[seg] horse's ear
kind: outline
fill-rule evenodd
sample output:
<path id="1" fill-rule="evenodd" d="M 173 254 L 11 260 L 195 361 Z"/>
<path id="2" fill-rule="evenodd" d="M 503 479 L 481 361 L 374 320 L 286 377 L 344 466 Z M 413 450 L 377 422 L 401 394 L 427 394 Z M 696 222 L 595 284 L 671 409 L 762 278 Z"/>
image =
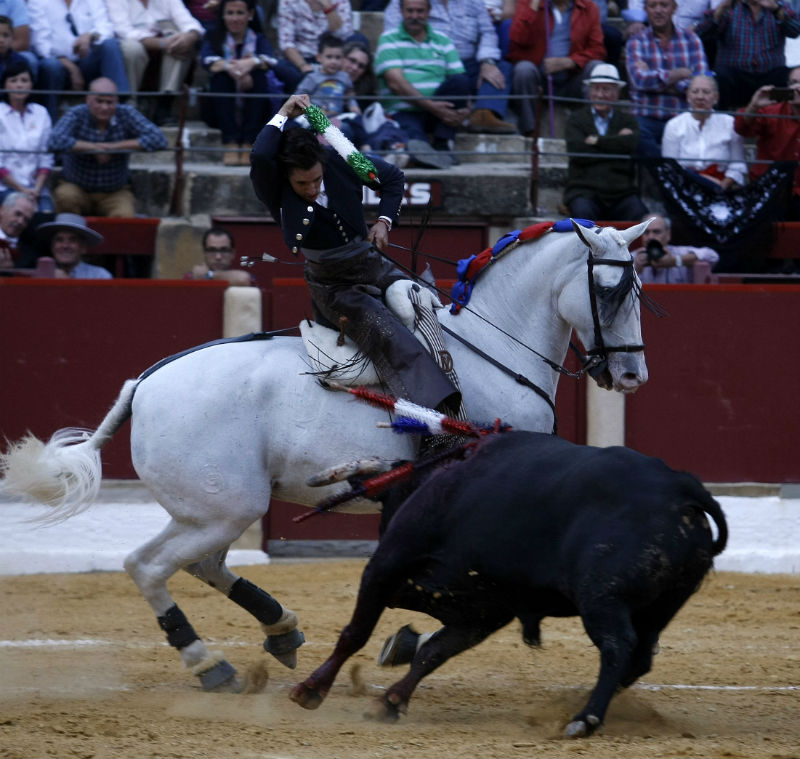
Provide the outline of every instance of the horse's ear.
<path id="1" fill-rule="evenodd" d="M 587 247 L 593 248 L 592 244 L 586 234 L 586 228 L 580 224 L 576 222 L 574 218 L 569 218 L 575 232 Z"/>
<path id="2" fill-rule="evenodd" d="M 630 245 L 635 240 L 643 233 L 655 218 L 656 217 L 652 217 L 639 224 L 624 230 L 619 230 L 622 236 L 625 241 L 626 245 Z"/>

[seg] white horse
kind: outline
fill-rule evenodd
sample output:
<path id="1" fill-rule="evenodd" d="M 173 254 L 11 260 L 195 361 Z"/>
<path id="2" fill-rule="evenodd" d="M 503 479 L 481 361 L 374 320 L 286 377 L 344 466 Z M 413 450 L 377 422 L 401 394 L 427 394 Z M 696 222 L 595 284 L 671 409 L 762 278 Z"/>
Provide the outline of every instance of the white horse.
<path id="1" fill-rule="evenodd" d="M 309 369 L 309 360 L 299 338 L 277 337 L 266 340 L 214 344 L 167 361 L 124 385 L 120 395 L 96 431 L 61 430 L 45 445 L 31 436 L 14 445 L 0 460 L 5 492 L 26 495 L 54 506 L 54 518 L 65 518 L 86 508 L 98 491 L 101 476 L 100 449 L 130 417 L 132 462 L 139 476 L 172 518 L 166 529 L 126 557 L 125 567 L 151 606 L 170 642 L 206 689 L 237 688 L 234 667 L 207 649 L 167 591 L 166 582 L 180 568 L 188 571 L 256 616 L 268 636 L 263 647 L 290 668 L 296 666 L 296 649 L 303 641 L 295 615 L 264 591 L 235 574 L 224 564 L 229 545 L 267 511 L 271 497 L 308 506 L 350 486 L 342 482 L 320 490 L 307 485 L 309 477 L 340 462 L 375 457 L 390 460 L 414 458 L 415 440 L 375 428 L 387 415 L 346 395 L 323 388 Z M 563 363 L 573 328 L 588 351 L 608 360 L 599 383 L 630 393 L 647 380 L 640 326 L 639 285 L 627 246 L 643 232 L 647 222 L 621 232 L 612 228 L 583 229 L 573 222 L 574 231 L 546 234 L 541 238 L 513 246 L 480 274 L 469 303 L 458 315 L 439 311 L 470 418 L 489 421 L 499 417 L 519 430 L 552 431 L 558 373 L 553 367 Z M 493 363 L 453 336 L 462 338 L 493 358 Z M 380 504 L 364 502 L 374 512 Z"/>

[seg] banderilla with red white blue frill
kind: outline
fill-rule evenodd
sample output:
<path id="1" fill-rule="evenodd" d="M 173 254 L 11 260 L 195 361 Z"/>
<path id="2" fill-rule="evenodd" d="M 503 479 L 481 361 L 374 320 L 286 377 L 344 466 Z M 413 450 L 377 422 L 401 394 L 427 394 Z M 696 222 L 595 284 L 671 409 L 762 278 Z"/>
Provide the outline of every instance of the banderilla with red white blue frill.
<path id="1" fill-rule="evenodd" d="M 349 477 L 351 489 L 324 499 L 311 510 L 293 518 L 293 522 L 299 523 L 315 515 L 359 497 L 374 498 L 393 486 L 408 480 L 417 472 L 448 459 L 464 458 L 474 445 L 475 440 L 484 436 L 508 430 L 498 419 L 491 425 L 481 425 L 453 418 L 429 408 L 361 387 L 351 388 L 328 380 L 327 385 L 334 389 L 343 390 L 372 405 L 396 414 L 395 420 L 389 423 L 379 423 L 378 427 L 388 427 L 401 434 L 441 435 L 447 434 L 470 439 L 470 441 L 458 444 L 416 461 L 398 461 L 389 470 L 363 480 Z M 314 486 L 330 484 L 336 480 L 324 475 L 318 475 L 309 479 L 308 484 Z M 348 471 L 346 466 L 339 470 Z"/>

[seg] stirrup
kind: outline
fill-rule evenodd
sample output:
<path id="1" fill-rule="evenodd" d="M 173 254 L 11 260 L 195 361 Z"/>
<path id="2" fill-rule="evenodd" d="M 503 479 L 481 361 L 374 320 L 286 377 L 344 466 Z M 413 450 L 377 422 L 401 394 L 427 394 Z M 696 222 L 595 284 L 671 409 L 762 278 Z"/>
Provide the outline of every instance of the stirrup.
<path id="1" fill-rule="evenodd" d="M 409 625 L 404 625 L 397 632 L 386 639 L 378 658 L 378 663 L 381 667 L 398 666 L 411 663 L 415 656 L 420 635 Z"/>

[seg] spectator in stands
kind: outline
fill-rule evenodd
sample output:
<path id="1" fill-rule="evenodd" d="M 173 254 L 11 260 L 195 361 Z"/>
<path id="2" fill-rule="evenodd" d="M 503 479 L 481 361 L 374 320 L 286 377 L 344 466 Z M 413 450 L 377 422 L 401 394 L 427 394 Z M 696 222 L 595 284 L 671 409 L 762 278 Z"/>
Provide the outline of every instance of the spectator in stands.
<path id="1" fill-rule="evenodd" d="M 232 234 L 220 227 L 212 227 L 204 233 L 202 240 L 204 263 L 195 265 L 190 272 L 185 275 L 184 279 L 203 280 L 208 279 L 228 282 L 229 285 L 242 286 L 249 286 L 257 284 L 249 272 L 233 268 L 233 264 L 236 259 L 235 243 Z"/>
<path id="2" fill-rule="evenodd" d="M 158 90 L 162 93 L 176 93 L 184 82 L 204 32 L 202 25 L 188 11 L 182 0 L 151 0 L 145 5 L 139 0 L 105 0 L 108 7 L 109 16 L 121 46 L 131 88 L 138 91 L 141 87 L 146 69 L 151 59 L 155 59 L 160 66 Z M 159 97 L 153 119 L 160 126 L 175 121 L 171 113 L 173 97 L 168 95 Z"/>
<path id="3" fill-rule="evenodd" d="M 744 184 L 747 170 L 744 160 L 744 141 L 734 130 L 734 118 L 728 114 L 717 113 L 713 110 L 719 98 L 716 81 L 713 76 L 700 75 L 692 78 L 687 91 L 689 110 L 670 119 L 665 127 L 662 139 L 662 155 L 666 158 L 674 158 L 688 170 L 696 172 L 725 190 L 735 188 Z"/>
<path id="4" fill-rule="evenodd" d="M 55 274 L 57 278 L 86 279 L 113 279 L 111 273 L 106 268 L 86 263 L 83 259 L 89 247 L 96 245 L 103 241 L 102 235 L 88 227 L 86 220 L 80 215 L 69 213 L 59 213 L 53 221 L 41 225 L 38 230 L 38 234 L 42 241 L 49 246 L 50 252 L 56 264 Z"/>
<path id="5" fill-rule="evenodd" d="M 345 44 L 342 69 L 350 76 L 362 115 L 351 120 L 354 130 L 351 138 L 360 150 L 369 152 L 375 150 L 384 155 L 384 159 L 403 169 L 408 164 L 409 158 L 407 151 L 408 136 L 396 121 L 386 116 L 383 106 L 375 97 L 378 93 L 377 77 L 374 72 L 373 57 L 368 47 L 361 41 L 353 40 Z"/>
<path id="6" fill-rule="evenodd" d="M 103 2 L 74 0 L 28 0 L 31 23 L 32 47 L 40 58 L 37 85 L 38 89 L 54 91 L 41 97 L 54 122 L 58 117 L 59 91 L 70 90 L 82 91 L 86 89 L 86 83 L 101 76 L 112 79 L 121 93 L 131 92 L 120 48 Z"/>
<path id="7" fill-rule="evenodd" d="M 12 268 L 19 260 L 19 239 L 32 220 L 36 209 L 35 204 L 28 195 L 16 191 L 7 195 L 0 206 L 0 269 Z"/>
<path id="8" fill-rule="evenodd" d="M 677 0 L 677 9 L 673 17 L 673 22 L 677 28 L 696 32 L 696 27 L 703 18 L 706 11 L 715 9 L 724 0 Z M 624 39 L 628 39 L 643 29 L 648 17 L 644 9 L 644 0 L 627 0 L 627 8 L 621 11 L 622 18 L 629 22 L 623 32 Z M 709 68 L 713 68 L 716 52 L 716 41 L 707 34 L 703 36 L 698 34 L 702 42 Z"/>
<path id="9" fill-rule="evenodd" d="M 334 119 L 345 113 L 361 114 L 361 110 L 355 96 L 353 83 L 349 75 L 343 69 L 343 51 L 344 43 L 332 33 L 324 33 L 319 39 L 317 59 L 319 68 L 306 74 L 297 86 L 296 93 L 308 94 L 312 102 L 323 110 L 329 119 Z"/>
<path id="10" fill-rule="evenodd" d="M 283 58 L 277 63 L 276 74 L 283 81 L 286 93 L 294 93 L 304 75 L 315 69 L 318 41 L 322 34 L 330 32 L 345 41 L 349 40 L 354 34 L 351 0 L 279 0 L 278 13 L 278 43 Z"/>
<path id="11" fill-rule="evenodd" d="M 484 0 L 430 0 L 428 22 L 433 30 L 449 38 L 457 50 L 470 84 L 470 94 L 477 96 L 467 126 L 468 131 L 480 133 L 512 134 L 517 131 L 514 125 L 503 120 L 508 109 L 508 97 L 510 92 L 512 65 L 507 61 L 502 59 L 497 32 Z M 384 32 L 393 32 L 400 28 L 403 20 L 400 0 L 390 0 L 384 15 Z"/>
<path id="12" fill-rule="evenodd" d="M 430 7 L 429 0 L 402 0 L 403 23 L 396 31 L 384 32 L 379 39 L 375 63 L 383 106 L 388 114 L 399 123 L 409 137 L 409 148 L 417 162 L 435 168 L 449 168 L 454 160 L 450 152 L 455 133 L 470 113 L 467 102 L 471 87 L 456 49 L 449 37 L 433 30 L 428 21 Z M 433 151 L 428 140 L 428 133 L 431 137 Z"/>
<path id="13" fill-rule="evenodd" d="M 349 75 L 343 69 L 343 51 L 344 43 L 332 33 L 325 33 L 320 37 L 317 57 L 319 69 L 306 74 L 298 85 L 296 92 L 309 95 L 311 101 L 321 109 L 341 132 L 357 146 L 363 146 L 366 136 L 361 116 L 361 109 L 356 99 L 353 83 Z"/>
<path id="14" fill-rule="evenodd" d="M 724 0 L 680 0 L 677 4 L 677 8 L 673 16 L 673 21 L 676 27 L 687 30 L 694 31 L 706 12 L 719 6 Z M 633 36 L 643 29 L 648 19 L 645 9 L 645 0 L 627 0 L 627 8 L 621 12 L 622 18 L 629 23 L 625 30 L 625 37 Z"/>
<path id="15" fill-rule="evenodd" d="M 800 19 L 790 6 L 781 0 L 725 0 L 722 4 L 706 13 L 696 29 L 700 36 L 708 35 L 716 40 L 717 46 L 714 70 L 719 88 L 721 110 L 732 110 L 746 104 L 755 90 L 766 84 L 781 86 L 786 79 L 787 71 L 784 49 L 787 38 L 796 38 L 800 33 Z"/>
<path id="16" fill-rule="evenodd" d="M 617 25 L 608 21 L 609 11 L 609 5 L 608 0 L 594 0 L 597 6 L 600 14 L 601 26 L 603 33 L 604 46 L 606 50 L 606 56 L 605 61 L 613 65 L 618 68 L 621 55 L 624 45 L 624 38 L 623 33 Z"/>
<path id="17" fill-rule="evenodd" d="M 38 73 L 38 59 L 36 55 L 31 49 L 31 34 L 29 13 L 26 0 L 0 0 L 0 15 L 7 17 L 11 22 L 12 34 L 11 49 L 26 58 L 32 70 L 34 82 Z"/>
<path id="18" fill-rule="evenodd" d="M 378 84 L 374 69 L 374 61 L 373 56 L 367 44 L 358 40 L 351 40 L 344 45 L 343 52 L 342 70 L 349 75 L 352 82 L 356 97 L 362 112 L 366 110 L 375 100 L 372 96 L 376 96 L 378 92 Z"/>
<path id="19" fill-rule="evenodd" d="M 567 152 L 570 156 L 567 180 L 563 200 L 571 216 L 593 220 L 638 220 L 647 212 L 647 208 L 639 197 L 636 182 L 635 166 L 630 157 L 635 151 L 638 139 L 638 126 L 635 117 L 615 105 L 624 85 L 614 65 L 604 63 L 596 66 L 587 82 L 590 105 L 569 114 L 565 130 Z"/>
<path id="20" fill-rule="evenodd" d="M 27 61 L 25 57 L 14 51 L 12 45 L 14 28 L 11 19 L 7 16 L 0 15 L 0 77 L 8 64 L 18 61 Z"/>
<path id="21" fill-rule="evenodd" d="M 750 180 L 756 180 L 766 172 L 771 161 L 800 161 L 800 66 L 790 70 L 788 77 L 788 87 L 794 90 L 793 100 L 778 102 L 772 98 L 771 93 L 774 88 L 770 85 L 763 86 L 754 93 L 748 105 L 736 113 L 734 128 L 737 133 L 746 138 L 755 138 L 758 163 L 750 164 Z M 800 168 L 795 172 L 790 205 L 786 218 L 793 221 L 800 221 Z"/>
<path id="22" fill-rule="evenodd" d="M 219 18 L 218 9 L 219 4 L 217 0 L 184 0 L 185 5 L 193 17 L 200 22 L 204 29 L 206 34 L 217 27 Z"/>
<path id="23" fill-rule="evenodd" d="M 54 205 L 47 184 L 54 162 L 53 155 L 47 148 L 52 126 L 51 118 L 44 106 L 28 102 L 33 83 L 31 71 L 25 59 L 20 57 L 17 61 L 10 63 L 0 76 L 0 89 L 2 100 L 0 104 L 0 154 L 0 202 L 9 192 L 20 192 L 30 197 L 40 212 L 53 213 Z"/>
<path id="24" fill-rule="evenodd" d="M 535 105 L 546 84 L 556 97 L 583 98 L 583 86 L 593 67 L 604 60 L 606 56 L 598 6 L 591 0 L 556 0 L 546 3 L 542 0 L 518 0 L 510 31 L 510 47 L 508 58 L 514 63 L 512 93 L 523 98 L 513 101 L 519 117 L 519 131 L 526 136 L 533 136 L 535 131 Z"/>
<path id="25" fill-rule="evenodd" d="M 692 268 L 697 261 L 706 262 L 712 267 L 719 261 L 719 253 L 708 247 L 676 246 L 670 244 L 671 236 L 671 223 L 669 218 L 662 216 L 654 216 L 652 222 L 642 236 L 643 247 L 632 251 L 635 269 L 643 283 L 691 283 L 693 279 Z"/>
<path id="26" fill-rule="evenodd" d="M 161 131 L 132 106 L 119 104 L 116 86 L 110 79 L 100 78 L 91 82 L 85 104 L 70 108 L 54 126 L 48 145 L 51 151 L 62 154 L 63 167 L 62 180 L 54 192 L 57 211 L 89 215 L 131 217 L 135 215 L 135 199 L 130 187 L 129 161 L 131 152 L 139 150 L 150 151 L 165 149 L 167 142 Z"/>
<path id="27" fill-rule="evenodd" d="M 223 0 L 219 5 L 219 23 L 206 35 L 200 54 L 202 65 L 210 72 L 209 87 L 211 92 L 232 95 L 238 92 L 265 95 L 281 92 L 282 86 L 270 69 L 276 63 L 272 47 L 265 36 L 253 28 L 255 0 Z M 249 165 L 249 152 L 263 124 L 275 111 L 280 104 L 267 97 L 220 97 L 204 99 L 204 116 L 209 125 L 221 129 L 223 143 L 227 149 L 222 161 L 227 165 Z"/>
<path id="28" fill-rule="evenodd" d="M 677 8 L 676 0 L 646 0 L 645 7 L 649 23 L 626 43 L 626 59 L 631 98 L 634 104 L 633 112 L 637 117 L 640 129 L 639 154 L 652 157 L 661 157 L 661 138 L 667 121 L 686 107 L 685 92 L 692 76 L 709 73 L 702 42 L 693 32 L 676 27 L 671 19 Z"/>

